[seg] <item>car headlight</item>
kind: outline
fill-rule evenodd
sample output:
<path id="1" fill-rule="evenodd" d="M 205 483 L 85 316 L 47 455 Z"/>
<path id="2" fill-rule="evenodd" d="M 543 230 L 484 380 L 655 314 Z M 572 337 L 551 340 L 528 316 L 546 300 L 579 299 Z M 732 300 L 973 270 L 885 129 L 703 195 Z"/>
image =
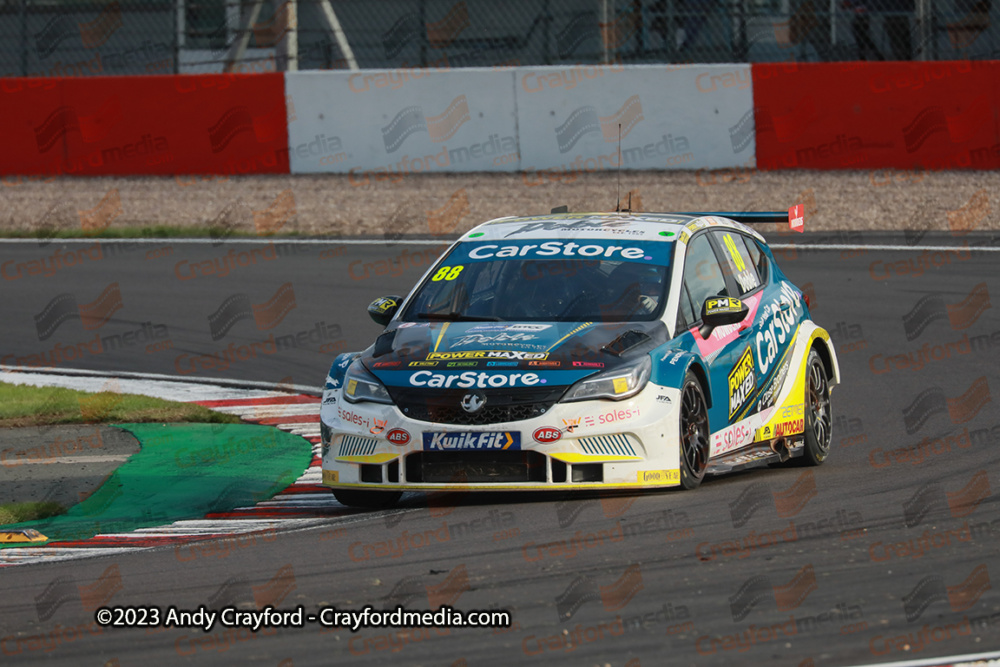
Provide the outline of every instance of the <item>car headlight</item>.
<path id="1" fill-rule="evenodd" d="M 368 371 L 360 361 L 356 361 L 349 368 L 344 378 L 343 396 L 348 402 L 355 403 L 365 401 L 388 404 L 392 404 L 393 402 L 385 386 L 372 374 Z"/>
<path id="2" fill-rule="evenodd" d="M 621 400 L 633 396 L 644 388 L 650 378 L 651 370 L 651 359 L 647 354 L 640 359 L 618 368 L 603 372 L 580 381 L 571 387 L 563 398 L 562 402 L 589 400 L 601 398 L 608 398 L 614 400 Z"/>

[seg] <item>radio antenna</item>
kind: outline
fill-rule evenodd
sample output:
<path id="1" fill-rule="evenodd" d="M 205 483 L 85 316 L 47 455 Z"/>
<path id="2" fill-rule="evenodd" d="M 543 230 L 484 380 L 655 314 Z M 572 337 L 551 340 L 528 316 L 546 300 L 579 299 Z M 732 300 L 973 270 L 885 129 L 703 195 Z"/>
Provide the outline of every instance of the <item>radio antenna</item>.
<path id="1" fill-rule="evenodd" d="M 620 179 L 622 155 L 621 154 L 621 123 L 618 123 L 618 139 L 617 158 L 618 156 L 617 175 L 616 212 L 621 212 L 620 203 Z"/>

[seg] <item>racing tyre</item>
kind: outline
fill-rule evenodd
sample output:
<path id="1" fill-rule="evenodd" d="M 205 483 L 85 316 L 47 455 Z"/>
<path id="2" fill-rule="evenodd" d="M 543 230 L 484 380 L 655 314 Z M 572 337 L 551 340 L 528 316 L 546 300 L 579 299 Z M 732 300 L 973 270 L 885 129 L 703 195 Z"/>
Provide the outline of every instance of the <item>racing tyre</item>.
<path id="1" fill-rule="evenodd" d="M 701 484 L 707 469 L 710 446 L 707 407 L 702 387 L 696 376 L 689 371 L 685 377 L 681 393 L 680 428 L 680 478 L 682 489 L 695 489 Z"/>
<path id="2" fill-rule="evenodd" d="M 832 440 L 832 412 L 829 382 L 825 367 L 818 353 L 813 348 L 808 355 L 806 371 L 805 422 L 803 464 L 810 466 L 817 466 L 822 464 L 829 454 Z"/>
<path id="3" fill-rule="evenodd" d="M 337 501 L 346 506 L 370 509 L 382 509 L 391 507 L 396 504 L 403 494 L 399 491 L 385 491 L 350 489 L 334 489 L 333 494 Z"/>

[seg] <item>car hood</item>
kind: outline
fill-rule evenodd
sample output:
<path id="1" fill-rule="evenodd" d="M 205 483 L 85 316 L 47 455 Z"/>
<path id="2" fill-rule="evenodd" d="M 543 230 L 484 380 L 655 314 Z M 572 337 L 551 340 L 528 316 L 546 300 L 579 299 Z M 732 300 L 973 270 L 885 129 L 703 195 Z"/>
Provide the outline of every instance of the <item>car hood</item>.
<path id="1" fill-rule="evenodd" d="M 662 321 L 607 323 L 585 322 L 425 322 L 392 324 L 362 356 L 363 364 L 387 386 L 419 386 L 430 377 L 468 373 L 494 375 L 533 374 L 547 385 L 569 385 L 588 375 L 616 368 L 666 342 L 668 333 Z"/>

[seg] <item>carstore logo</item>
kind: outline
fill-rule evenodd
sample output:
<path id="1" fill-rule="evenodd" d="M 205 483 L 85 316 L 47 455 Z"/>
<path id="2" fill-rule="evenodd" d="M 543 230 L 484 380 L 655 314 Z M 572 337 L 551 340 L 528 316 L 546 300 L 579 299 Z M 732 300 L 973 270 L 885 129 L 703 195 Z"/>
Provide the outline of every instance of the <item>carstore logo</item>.
<path id="1" fill-rule="evenodd" d="M 583 605 L 591 601 L 600 601 L 605 611 L 616 611 L 625 607 L 643 587 L 640 564 L 631 564 L 618 579 L 608 586 L 600 586 L 586 574 L 576 578 L 565 591 L 556 598 L 558 616 L 560 621 L 572 618 Z"/>
<path id="2" fill-rule="evenodd" d="M 952 611 L 959 612 L 970 609 L 991 586 L 987 565 L 980 563 L 964 581 L 955 586 L 947 586 L 942 576 L 929 576 L 921 580 L 913 590 L 902 598 L 903 608 L 907 621 L 911 623 L 919 619 L 930 605 L 943 600 L 947 601 Z"/>
<path id="3" fill-rule="evenodd" d="M 249 297 L 245 294 L 235 294 L 227 297 L 216 311 L 208 317 L 210 331 L 213 340 L 221 340 L 238 321 L 252 318 L 257 328 L 262 331 L 272 329 L 279 324 L 296 305 L 294 290 L 291 282 L 282 284 L 268 301 L 260 304 L 251 304 Z"/>
<path id="4" fill-rule="evenodd" d="M 907 340 L 912 341 L 919 337 L 932 322 L 939 320 L 947 320 L 954 331 L 967 329 L 975 323 L 986 309 L 992 308 L 987 284 L 983 282 L 974 286 L 968 296 L 955 304 L 946 304 L 941 294 L 927 294 L 920 298 L 909 312 L 903 316 L 902 320 Z"/>
<path id="5" fill-rule="evenodd" d="M 774 586 L 766 575 L 756 575 L 746 580 L 734 595 L 729 598 L 731 613 L 734 622 L 742 621 L 760 603 L 768 599 L 773 599 L 778 610 L 789 611 L 798 608 L 810 594 L 818 588 L 813 564 L 807 564 L 798 571 L 786 585 Z"/>
<path id="6" fill-rule="evenodd" d="M 38 340 L 43 341 L 51 337 L 64 322 L 71 319 L 79 319 L 84 329 L 89 330 L 99 329 L 110 319 L 112 315 L 124 306 L 118 283 L 114 282 L 109 284 L 93 302 L 78 305 L 76 295 L 69 293 L 60 294 L 53 298 L 34 318 Z"/>
<path id="7" fill-rule="evenodd" d="M 641 101 L 638 95 L 633 95 L 627 99 L 621 108 L 611 116 L 601 117 L 593 105 L 580 107 L 571 112 L 565 122 L 555 128 L 556 139 L 560 153 L 565 153 L 571 150 L 582 137 L 591 133 L 601 133 L 605 142 L 617 142 L 619 137 L 619 124 L 621 128 L 621 138 L 626 137 L 635 126 L 644 119 Z"/>
<path id="8" fill-rule="evenodd" d="M 903 411 L 904 424 L 908 435 L 916 434 L 933 416 L 947 412 L 952 424 L 966 423 L 975 417 L 985 405 L 992 400 L 986 376 L 982 376 L 974 381 L 966 392 L 955 398 L 948 398 L 942 388 L 938 386 L 930 387 L 919 394 Z"/>
<path id="9" fill-rule="evenodd" d="M 764 482 L 755 482 L 748 485 L 740 495 L 729 506 L 733 528 L 745 526 L 758 510 L 767 506 L 773 507 L 778 517 L 787 518 L 796 516 L 817 493 L 815 478 L 812 471 L 804 471 L 787 490 L 772 492 L 769 484 Z"/>
<path id="10" fill-rule="evenodd" d="M 442 114 L 434 116 L 425 116 L 421 106 L 410 106 L 399 111 L 390 123 L 382 128 L 384 144 L 387 153 L 392 153 L 399 149 L 408 137 L 420 131 L 427 132 L 431 141 L 439 143 L 451 138 L 466 121 L 471 120 L 466 95 L 458 95 L 448 106 Z"/>
<path id="11" fill-rule="evenodd" d="M 914 495 L 903 504 L 903 512 L 905 524 L 908 528 L 919 526 L 928 516 L 942 508 L 947 508 L 951 518 L 961 518 L 969 515 L 985 500 L 992 496 L 987 471 L 981 470 L 974 475 L 962 488 L 954 492 L 945 492 L 942 486 L 936 482 L 928 483 L 919 488 Z"/>

